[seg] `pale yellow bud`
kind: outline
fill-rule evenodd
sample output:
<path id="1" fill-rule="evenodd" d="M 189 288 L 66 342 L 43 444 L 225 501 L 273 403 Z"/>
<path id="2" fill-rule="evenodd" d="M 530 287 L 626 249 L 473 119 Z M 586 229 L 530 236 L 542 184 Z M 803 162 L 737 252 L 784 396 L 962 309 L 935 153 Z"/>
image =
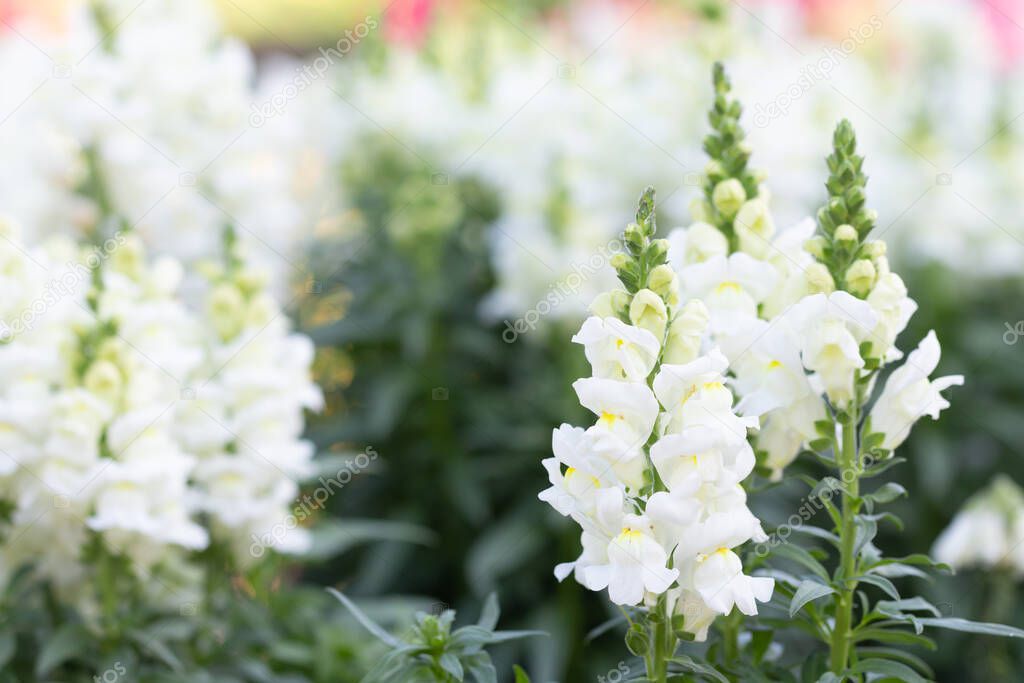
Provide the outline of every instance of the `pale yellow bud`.
<path id="1" fill-rule="evenodd" d="M 657 294 L 649 289 L 642 289 L 635 294 L 631 303 L 629 311 L 630 321 L 635 325 L 651 332 L 659 341 L 663 339 L 668 318 L 667 308 L 663 299 Z"/>
<path id="2" fill-rule="evenodd" d="M 824 248 L 826 244 L 826 240 L 823 236 L 817 235 L 806 240 L 803 244 L 803 249 L 809 254 L 818 259 L 822 259 Z"/>
<path id="3" fill-rule="evenodd" d="M 863 246 L 863 251 L 868 258 L 875 260 L 886 255 L 887 251 L 887 247 L 886 242 L 879 240 L 873 240 L 866 242 Z"/>
<path id="4" fill-rule="evenodd" d="M 590 311 L 595 315 L 602 318 L 609 317 L 619 318 L 621 313 L 625 313 L 628 309 L 630 301 L 629 294 L 623 290 L 613 290 L 608 292 L 604 292 L 598 295 L 593 301 L 590 306 Z"/>
<path id="5" fill-rule="evenodd" d="M 860 238 L 856 230 L 852 225 L 844 224 L 837 227 L 834 234 L 834 239 L 840 242 L 854 243 Z"/>
<path id="6" fill-rule="evenodd" d="M 703 302 L 698 299 L 694 299 L 687 302 L 673 320 L 669 328 L 663 359 L 665 363 L 680 364 L 689 362 L 699 357 L 702 337 L 709 321 L 709 313 Z"/>
<path id="7" fill-rule="evenodd" d="M 692 219 L 697 222 L 710 222 L 711 218 L 711 208 L 706 201 L 698 197 L 693 199 L 689 205 L 689 209 Z"/>
<path id="8" fill-rule="evenodd" d="M 810 294 L 822 293 L 829 294 L 835 290 L 835 283 L 827 268 L 822 263 L 811 263 L 806 269 L 805 273 Z"/>
<path id="9" fill-rule="evenodd" d="M 713 202 L 716 208 L 725 216 L 729 218 L 733 217 L 747 199 L 747 195 L 740 181 L 733 178 L 719 182 L 715 187 L 712 194 Z"/>
<path id="10" fill-rule="evenodd" d="M 871 290 L 874 285 L 877 273 L 874 265 L 870 260 L 864 259 L 857 259 L 847 270 L 844 277 L 847 288 L 851 293 L 862 297 L 867 295 Z"/>
<path id="11" fill-rule="evenodd" d="M 207 303 L 207 310 L 215 328 L 222 339 L 228 340 L 236 336 L 241 330 L 244 324 L 246 313 L 245 300 L 238 288 L 229 283 L 221 283 L 210 292 Z"/>
<path id="12" fill-rule="evenodd" d="M 771 238 L 775 232 L 775 225 L 766 203 L 758 197 L 744 203 L 738 212 L 734 220 L 734 229 L 739 238 L 739 249 L 758 258 L 764 257 L 769 251 Z"/>
<path id="13" fill-rule="evenodd" d="M 120 371 L 115 364 L 107 360 L 98 360 L 92 364 L 86 372 L 82 383 L 88 391 L 113 404 L 117 404 L 123 383 Z"/>
<path id="14" fill-rule="evenodd" d="M 124 274 L 133 279 L 138 279 L 141 275 L 145 266 L 145 248 L 140 237 L 133 233 L 125 236 L 121 244 L 110 253 L 110 264 L 112 269 Z"/>
<path id="15" fill-rule="evenodd" d="M 662 264 L 653 269 L 648 277 L 647 284 L 648 288 L 663 298 L 670 307 L 675 307 L 679 301 L 679 285 L 678 278 L 674 270 L 668 264 Z"/>

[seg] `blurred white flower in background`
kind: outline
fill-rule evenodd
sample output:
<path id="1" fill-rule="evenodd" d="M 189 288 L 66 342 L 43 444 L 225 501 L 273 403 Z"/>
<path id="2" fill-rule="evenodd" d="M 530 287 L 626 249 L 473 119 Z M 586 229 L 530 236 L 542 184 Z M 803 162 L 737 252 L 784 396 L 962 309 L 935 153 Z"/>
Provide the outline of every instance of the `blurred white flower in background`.
<path id="1" fill-rule="evenodd" d="M 6 113 L 0 136 L 6 154 L 0 162 L 0 205 L 39 235 L 25 235 L 28 240 L 51 233 L 85 237 L 104 233 L 109 215 L 134 228 L 155 253 L 173 255 L 187 265 L 222 253 L 223 226 L 232 225 L 248 258 L 271 272 L 276 293 L 302 275 L 296 247 L 310 232 L 326 192 L 329 126 L 319 128 L 313 89 L 295 96 L 284 111 L 268 116 L 262 110 L 286 84 L 279 67 L 257 81 L 252 53 L 244 44 L 223 34 L 212 7 L 202 0 L 154 0 L 142 3 L 113 0 L 93 0 L 73 6 L 64 31 L 27 24 L 0 34 L 0 66 L 10 75 L 0 96 L 0 110 Z"/>
<path id="2" fill-rule="evenodd" d="M 937 560 L 958 569 L 978 568 L 985 569 L 1007 569 L 1018 577 L 1024 576 L 1024 490 L 1006 475 L 998 475 L 990 485 L 970 498 L 935 542 L 933 553 Z"/>

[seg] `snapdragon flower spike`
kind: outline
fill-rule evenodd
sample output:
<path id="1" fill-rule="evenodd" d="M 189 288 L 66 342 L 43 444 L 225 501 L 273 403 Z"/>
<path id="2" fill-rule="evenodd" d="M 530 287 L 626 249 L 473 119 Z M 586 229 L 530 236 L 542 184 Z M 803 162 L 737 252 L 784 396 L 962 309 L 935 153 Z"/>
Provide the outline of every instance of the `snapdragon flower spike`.
<path id="1" fill-rule="evenodd" d="M 708 116 L 713 132 L 705 137 L 703 146 L 710 159 L 705 170 L 704 189 L 705 199 L 704 208 L 711 223 L 726 236 L 730 244 L 736 246 L 740 237 L 733 220 L 748 200 L 757 197 L 759 191 L 757 177 L 746 167 L 751 153 L 749 146 L 745 141 L 745 132 L 739 122 L 743 107 L 738 100 L 730 98 L 731 84 L 722 63 L 714 63 L 713 70 L 714 101 Z"/>
<path id="2" fill-rule="evenodd" d="M 559 581 L 571 573 L 588 589 L 608 592 L 611 601 L 623 605 L 665 605 L 669 613 L 683 615 L 684 630 L 703 639 L 714 616 L 728 614 L 737 605 L 744 614 L 756 614 L 756 602 L 770 598 L 772 579 L 744 577 L 740 560 L 734 549 L 751 539 L 765 539 L 759 523 L 747 507 L 741 482 L 753 471 L 755 459 L 746 434 L 759 424 L 756 416 L 739 417 L 733 408 L 734 398 L 726 383 L 727 359 L 717 348 L 701 354 L 701 338 L 706 334 L 709 316 L 701 301 L 680 302 L 677 275 L 665 262 L 664 243 L 655 239 L 653 189 L 642 195 L 636 223 L 625 230 L 626 251 L 615 265 L 626 290 L 601 295 L 573 341 L 582 345 L 594 375 L 573 384 L 582 404 L 594 414 L 594 423 L 585 429 L 564 424 L 553 432 L 553 457 L 544 460 L 551 486 L 538 496 L 580 525 L 583 552 L 575 561 L 561 564 L 554 570 Z"/>

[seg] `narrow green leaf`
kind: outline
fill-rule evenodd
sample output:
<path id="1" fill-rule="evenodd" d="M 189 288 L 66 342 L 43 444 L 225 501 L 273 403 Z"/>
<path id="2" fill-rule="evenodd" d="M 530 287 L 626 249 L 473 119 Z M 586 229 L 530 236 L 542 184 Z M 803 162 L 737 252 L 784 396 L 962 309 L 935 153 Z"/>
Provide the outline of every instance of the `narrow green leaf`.
<path id="1" fill-rule="evenodd" d="M 497 625 L 500 614 L 500 610 L 496 593 L 491 592 L 487 597 L 483 606 L 477 625 L 488 630 L 493 630 Z"/>
<path id="2" fill-rule="evenodd" d="M 827 571 L 818 560 L 813 557 L 808 551 L 792 543 L 788 543 L 777 546 L 771 550 L 771 554 L 775 556 L 790 560 L 810 570 L 825 583 L 829 582 L 830 578 Z"/>
<path id="3" fill-rule="evenodd" d="M 865 674 L 869 673 L 880 674 L 887 677 L 894 677 L 903 683 L 927 683 L 926 679 L 923 678 L 913 669 L 906 665 L 889 659 L 863 659 L 848 670 L 848 674 Z"/>
<path id="4" fill-rule="evenodd" d="M 371 619 L 363 612 L 345 595 L 333 588 L 328 587 L 326 590 L 342 603 L 359 623 L 378 639 L 393 648 L 398 648 L 403 646 L 404 644 L 385 630 Z"/>
<path id="5" fill-rule="evenodd" d="M 981 622 L 976 622 L 954 617 L 934 618 L 927 617 L 919 619 L 920 623 L 926 626 L 979 634 L 1016 638 L 1024 638 L 1024 630 L 1001 624 Z"/>
<path id="6" fill-rule="evenodd" d="M 809 580 L 804 580 L 798 587 L 790 603 L 789 610 L 790 617 L 792 617 L 807 603 L 830 594 L 836 593 L 834 589 L 817 581 Z"/>
<path id="7" fill-rule="evenodd" d="M 514 683 L 531 683 L 530 679 L 524 670 L 518 665 L 514 665 L 513 669 L 514 675 Z"/>
<path id="8" fill-rule="evenodd" d="M 47 674 L 63 663 L 79 656 L 86 652 L 89 646 L 89 634 L 81 624 L 73 623 L 65 623 L 56 630 L 43 647 L 36 662 L 35 671 L 36 676 L 41 679 Z"/>

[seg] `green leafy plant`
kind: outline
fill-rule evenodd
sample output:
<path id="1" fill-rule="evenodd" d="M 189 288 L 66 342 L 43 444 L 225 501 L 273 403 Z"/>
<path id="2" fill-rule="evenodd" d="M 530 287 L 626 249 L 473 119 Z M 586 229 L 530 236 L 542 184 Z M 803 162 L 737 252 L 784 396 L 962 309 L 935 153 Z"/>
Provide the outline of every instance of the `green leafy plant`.
<path id="1" fill-rule="evenodd" d="M 496 595 L 492 594 L 486 599 L 478 623 L 453 629 L 456 613 L 448 608 L 437 615 L 420 612 L 416 614 L 414 627 L 407 635 L 397 637 L 389 633 L 367 616 L 345 595 L 333 589 L 328 589 L 371 634 L 388 647 L 389 651 L 365 677 L 361 683 L 411 683 L 419 681 L 436 681 L 440 683 L 451 683 L 469 680 L 479 683 L 496 683 L 497 672 L 485 647 L 531 636 L 545 635 L 537 631 L 495 631 L 500 613 Z M 529 683 L 528 676 L 516 666 L 515 677 L 517 683 Z"/>

